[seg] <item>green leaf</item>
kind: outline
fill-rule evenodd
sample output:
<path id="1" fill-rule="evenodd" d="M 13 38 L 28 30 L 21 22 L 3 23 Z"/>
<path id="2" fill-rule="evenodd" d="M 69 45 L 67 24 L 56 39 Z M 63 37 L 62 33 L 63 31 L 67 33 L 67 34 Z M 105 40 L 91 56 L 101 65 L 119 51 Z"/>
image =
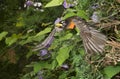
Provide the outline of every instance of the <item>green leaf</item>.
<path id="1" fill-rule="evenodd" d="M 7 42 L 5 43 L 9 45 L 7 46 L 9 46 L 16 42 L 19 36 L 18 36 L 15 34 L 14 34 L 10 37 L 6 38 L 5 42 Z"/>
<path id="2" fill-rule="evenodd" d="M 67 75 L 67 73 L 62 73 L 59 77 L 58 79 L 66 79 Z"/>
<path id="3" fill-rule="evenodd" d="M 0 34 L 0 41 L 9 33 L 4 31 L 1 33 Z"/>
<path id="4" fill-rule="evenodd" d="M 22 45 L 35 41 L 41 41 L 45 36 L 46 35 L 42 35 L 40 36 L 26 36 L 25 38 L 28 38 L 25 40 L 23 40 L 18 43 Z M 24 39 L 24 35 L 23 37 Z"/>
<path id="5" fill-rule="evenodd" d="M 48 64 L 48 62 L 38 62 L 34 64 L 33 68 L 35 73 L 39 72 L 40 70 L 44 68 L 49 69 L 51 69 L 51 64 Z"/>
<path id="6" fill-rule="evenodd" d="M 35 37 L 37 37 L 45 34 L 50 32 L 51 30 L 51 28 L 47 27 L 49 28 L 44 29 L 46 30 L 41 31 L 37 34 L 36 35 Z"/>
<path id="7" fill-rule="evenodd" d="M 23 40 L 18 43 L 22 45 L 32 42 L 34 40 L 34 36 L 31 36 L 26 39 L 28 40 Z"/>
<path id="8" fill-rule="evenodd" d="M 27 43 L 29 43 L 33 41 L 41 41 L 45 36 L 46 33 L 49 33 L 51 31 L 51 28 L 48 27 L 48 28 L 47 28 L 44 30 L 36 34 L 35 36 L 29 36 L 27 35 L 25 36 L 25 38 L 28 38 L 25 40 L 20 41 L 19 44 L 23 45 Z M 24 36 L 23 37 L 24 37 Z M 22 39 L 23 39 L 23 38 Z"/>
<path id="9" fill-rule="evenodd" d="M 58 40 L 62 41 L 66 40 L 71 39 L 71 37 L 74 35 L 71 33 L 69 33 Z"/>
<path id="10" fill-rule="evenodd" d="M 38 41 L 39 42 L 45 38 L 45 35 L 40 35 L 42 36 L 36 36 L 38 37 L 35 36 L 33 40 L 36 41 Z"/>
<path id="11" fill-rule="evenodd" d="M 31 51 L 27 53 L 26 57 L 27 59 L 31 57 L 33 55 L 37 53 L 38 52 L 33 52 L 31 49 Z"/>
<path id="12" fill-rule="evenodd" d="M 90 7 L 90 2 L 92 1 L 89 0 L 78 0 L 79 2 L 78 10 L 79 9 L 85 10 L 88 9 L 89 5 Z"/>
<path id="13" fill-rule="evenodd" d="M 47 3 L 45 7 L 52 7 L 62 5 L 62 4 L 64 0 L 54 0 L 50 1 L 49 3 Z"/>
<path id="14" fill-rule="evenodd" d="M 120 66 L 109 66 L 105 68 L 104 69 L 104 73 L 105 73 L 107 77 L 111 79 L 114 75 L 120 72 Z"/>
<path id="15" fill-rule="evenodd" d="M 85 20 L 89 20 L 88 19 L 87 13 L 83 10 L 80 10 L 77 12 L 77 16 L 78 16 L 85 19 Z"/>
<path id="16" fill-rule="evenodd" d="M 16 27 L 20 27 L 24 26 L 24 23 L 22 22 L 17 22 L 16 25 Z"/>
<path id="17" fill-rule="evenodd" d="M 16 27 L 19 27 L 24 26 L 23 17 L 20 16 L 18 19 L 18 21 L 16 23 Z"/>
<path id="18" fill-rule="evenodd" d="M 68 60 L 70 50 L 71 50 L 73 46 L 71 46 L 67 47 L 69 46 L 63 46 L 63 48 L 62 46 L 58 52 L 58 56 L 56 58 L 59 65 L 60 67 L 67 58 Z"/>
<path id="19" fill-rule="evenodd" d="M 62 20 L 64 20 L 70 17 L 75 16 L 77 15 L 73 12 L 68 12 L 68 14 L 67 12 L 63 18 L 62 16 Z"/>
<path id="20" fill-rule="evenodd" d="M 80 30 L 77 26 L 75 29 L 77 33 L 77 35 L 80 35 Z"/>
<path id="21" fill-rule="evenodd" d="M 85 51 L 84 48 L 80 48 L 79 51 L 82 57 L 83 56 L 85 55 Z"/>
<path id="22" fill-rule="evenodd" d="M 52 69 L 54 69 L 57 65 L 57 61 L 55 59 L 52 63 Z"/>

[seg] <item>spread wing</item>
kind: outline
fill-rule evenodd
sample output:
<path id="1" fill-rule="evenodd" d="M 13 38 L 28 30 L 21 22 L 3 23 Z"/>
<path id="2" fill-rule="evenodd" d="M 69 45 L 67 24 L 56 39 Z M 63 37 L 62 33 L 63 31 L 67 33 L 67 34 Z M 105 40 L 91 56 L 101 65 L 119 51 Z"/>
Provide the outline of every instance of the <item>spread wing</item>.
<path id="1" fill-rule="evenodd" d="M 89 27 L 86 25 L 85 25 L 81 27 L 80 26 L 76 26 L 80 29 L 80 35 L 83 41 L 84 47 L 86 52 L 91 54 L 94 53 L 101 53 L 101 55 L 104 50 L 105 44 L 106 44 L 106 40 L 107 40 L 105 35 L 101 34 L 100 31 L 93 29 L 95 28 Z"/>

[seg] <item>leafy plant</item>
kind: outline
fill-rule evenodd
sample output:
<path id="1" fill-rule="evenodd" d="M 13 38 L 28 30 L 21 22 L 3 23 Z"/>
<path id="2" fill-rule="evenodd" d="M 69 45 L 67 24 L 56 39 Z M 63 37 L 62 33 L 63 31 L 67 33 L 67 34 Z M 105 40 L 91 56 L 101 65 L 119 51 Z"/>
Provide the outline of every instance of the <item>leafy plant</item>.
<path id="1" fill-rule="evenodd" d="M 116 0 L 117 1 L 111 0 L 103 0 L 99 1 L 95 0 L 54 0 L 48 1 L 50 0 L 37 0 L 42 2 L 42 6 L 43 12 L 39 11 L 40 10 L 35 10 L 35 7 L 31 6 L 29 8 L 25 9 L 24 8 L 18 9 L 18 7 L 23 7 L 24 3 L 20 6 L 17 4 L 20 4 L 24 2 L 24 0 L 14 0 L 15 4 L 9 0 L 8 1 L 4 0 L 6 1 L 2 1 L 2 6 L 4 6 L 5 11 L 0 5 L 1 9 L 1 13 L 0 13 L 3 19 L 2 19 L 0 23 L 1 24 L 0 31 L 1 29 L 0 38 L 0 45 L 1 49 L 0 54 L 0 60 L 2 68 L 0 70 L 2 74 L 0 77 L 0 79 L 5 79 L 9 78 L 12 79 L 16 79 L 16 76 L 11 75 L 11 77 L 4 76 L 4 74 L 8 74 L 7 69 L 12 72 L 9 73 L 15 72 L 10 69 L 17 69 L 16 67 L 21 70 L 16 71 L 17 75 L 17 77 L 19 73 L 21 79 L 39 79 L 37 78 L 46 79 L 100 79 L 110 79 L 114 77 L 117 78 L 114 76 L 120 72 L 119 59 L 120 46 L 119 42 L 120 38 L 119 29 L 120 31 L 119 24 L 120 26 L 119 19 L 120 21 L 119 14 L 119 2 Z M 44 41 L 55 27 L 54 22 L 56 19 L 61 17 L 62 20 L 66 20 L 68 18 L 72 16 L 78 16 L 85 19 L 87 21 L 91 23 L 91 19 L 90 19 L 93 13 L 94 12 L 100 12 L 101 19 L 99 24 L 96 24 L 96 28 L 100 28 L 101 31 L 108 36 L 108 39 L 112 39 L 112 41 L 109 41 L 108 45 L 110 46 L 106 47 L 106 52 L 107 52 L 105 56 L 101 56 L 97 55 L 93 56 L 92 57 L 91 61 L 88 61 L 87 58 L 86 54 L 84 50 L 82 41 L 79 34 L 80 31 L 76 28 L 72 30 L 67 30 L 65 29 L 60 32 L 58 32 L 54 35 L 54 39 L 53 41 L 49 46 L 35 52 L 33 50 L 34 47 Z M 10 50 L 14 53 L 14 55 L 16 58 L 16 63 L 12 64 L 8 64 L 11 63 L 9 58 L 10 58 L 14 57 Z M 46 52 L 43 57 L 41 54 L 41 50 L 44 50 L 43 49 L 47 51 L 47 55 Z M 66 8 L 64 4 L 65 1 L 66 1 Z M 5 5 L 5 4 L 9 4 L 10 5 Z M 97 6 L 92 6 L 95 5 Z"/>

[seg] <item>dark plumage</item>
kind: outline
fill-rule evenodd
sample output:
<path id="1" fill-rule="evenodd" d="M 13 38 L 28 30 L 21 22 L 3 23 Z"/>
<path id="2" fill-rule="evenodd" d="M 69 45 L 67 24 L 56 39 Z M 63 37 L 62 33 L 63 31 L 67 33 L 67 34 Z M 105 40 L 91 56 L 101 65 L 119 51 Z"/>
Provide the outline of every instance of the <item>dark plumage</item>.
<path id="1" fill-rule="evenodd" d="M 87 25 L 89 24 L 85 22 L 85 21 L 78 17 L 73 17 L 72 21 L 74 22 L 76 27 L 80 30 L 80 35 L 83 41 L 84 47 L 86 52 L 90 54 L 97 53 L 103 54 L 102 53 L 104 50 L 105 45 L 107 40 L 106 36 L 101 33 L 99 33 L 101 32 L 93 28 L 89 25 Z"/>

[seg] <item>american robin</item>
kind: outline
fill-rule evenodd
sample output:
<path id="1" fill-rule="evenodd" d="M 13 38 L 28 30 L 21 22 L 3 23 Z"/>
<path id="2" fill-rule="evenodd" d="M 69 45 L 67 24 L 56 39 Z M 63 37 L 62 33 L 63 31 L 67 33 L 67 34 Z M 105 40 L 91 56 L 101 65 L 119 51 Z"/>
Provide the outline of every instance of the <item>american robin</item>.
<path id="1" fill-rule="evenodd" d="M 68 25 L 67 23 L 67 27 L 65 28 L 69 29 L 73 29 L 75 25 L 80 31 L 80 35 L 83 41 L 83 43 L 86 53 L 93 54 L 93 53 L 97 53 L 102 54 L 102 53 L 104 50 L 105 45 L 107 41 L 107 37 L 101 33 L 99 33 L 101 32 L 97 30 L 94 28 L 90 26 L 92 25 L 89 25 L 86 21 L 81 18 L 77 16 L 73 16 L 75 17 L 68 18 L 70 19 Z"/>

